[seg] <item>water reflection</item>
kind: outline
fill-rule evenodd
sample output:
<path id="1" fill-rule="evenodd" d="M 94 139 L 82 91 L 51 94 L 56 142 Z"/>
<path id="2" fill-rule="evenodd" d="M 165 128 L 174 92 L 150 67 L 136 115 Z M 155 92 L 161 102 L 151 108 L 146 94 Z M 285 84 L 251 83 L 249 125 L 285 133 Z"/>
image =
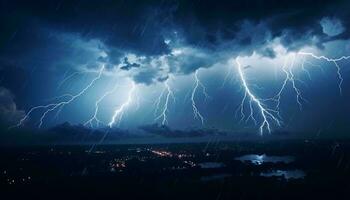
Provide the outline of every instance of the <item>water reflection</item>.
<path id="1" fill-rule="evenodd" d="M 248 154 L 250 155 L 246 155 L 239 157 L 235 158 L 235 160 L 238 160 L 242 162 L 249 162 L 255 165 L 260 165 L 264 163 L 278 163 L 280 162 L 285 163 L 287 164 L 295 161 L 295 157 L 291 156 L 268 156 L 265 154 L 260 155 L 256 154 Z"/>
<path id="2" fill-rule="evenodd" d="M 300 170 L 273 170 L 275 171 L 268 172 L 264 172 L 260 173 L 260 176 L 269 177 L 277 176 L 285 178 L 286 180 L 293 179 L 301 179 L 305 177 L 306 175 L 304 171 Z"/>

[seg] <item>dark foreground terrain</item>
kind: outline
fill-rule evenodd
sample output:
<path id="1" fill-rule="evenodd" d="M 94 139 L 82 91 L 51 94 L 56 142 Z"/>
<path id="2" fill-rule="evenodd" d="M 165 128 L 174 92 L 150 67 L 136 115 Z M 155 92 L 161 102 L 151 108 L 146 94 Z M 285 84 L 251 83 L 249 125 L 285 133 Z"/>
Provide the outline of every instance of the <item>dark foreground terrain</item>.
<path id="1" fill-rule="evenodd" d="M 221 142 L 213 139 L 210 143 L 192 144 L 134 145 L 101 145 L 92 147 L 88 145 L 17 147 L 2 147 L 0 153 L 0 185 L 1 199 L 33 198 L 50 199 L 104 199 L 110 197 L 114 199 L 281 199 L 350 199 L 350 141 L 324 141 L 316 140 L 240 142 Z"/>

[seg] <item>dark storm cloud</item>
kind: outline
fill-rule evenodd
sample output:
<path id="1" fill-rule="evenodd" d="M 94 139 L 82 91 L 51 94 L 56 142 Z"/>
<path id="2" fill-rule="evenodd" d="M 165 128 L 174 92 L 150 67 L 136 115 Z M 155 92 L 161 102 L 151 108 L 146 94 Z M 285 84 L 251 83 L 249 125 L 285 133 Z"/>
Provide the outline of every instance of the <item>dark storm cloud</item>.
<path id="1" fill-rule="evenodd" d="M 8 63 L 4 61 L 0 61 L 1 65 L 0 66 L 0 85 L 1 85 L 8 89 L 12 91 L 14 91 L 16 96 L 20 94 L 19 93 L 23 86 L 23 82 L 26 82 L 28 79 L 28 75 L 23 69 L 16 65 L 16 63 Z"/>
<path id="2" fill-rule="evenodd" d="M 44 69 L 48 71 L 66 70 L 72 68 L 78 68 L 84 66 L 87 68 L 96 68 L 97 64 L 101 59 L 101 52 L 103 52 L 104 47 L 100 40 L 92 38 L 88 40 L 82 39 L 79 34 L 58 32 L 50 29 L 41 28 L 34 26 L 34 30 L 23 30 L 17 33 L 14 39 L 4 46 L 0 54 L 0 63 L 2 67 L 7 67 L 9 62 L 13 65 L 28 69 L 37 68 Z"/>
<path id="3" fill-rule="evenodd" d="M 155 77 L 157 77 L 157 72 L 158 74 L 157 70 L 153 70 L 155 69 L 151 70 L 146 70 L 138 72 L 137 74 L 133 76 L 133 80 L 138 83 L 142 83 L 148 85 L 152 84 L 152 83 L 156 82 Z"/>
<path id="4" fill-rule="evenodd" d="M 92 1 L 38 1 L 34 2 L 20 1 L 2 1 L 2 7 L 4 11 L 2 15 L 4 22 L 10 30 L 3 36 L 11 37 L 12 33 L 22 28 L 26 29 L 34 24 L 51 28 L 61 32 L 78 33 L 84 38 L 97 38 L 111 46 L 147 54 L 157 54 L 167 52 L 167 48 L 161 36 L 161 30 L 162 26 L 167 19 L 163 17 L 159 9 L 153 9 L 153 5 L 158 5 L 151 2 L 145 3 L 138 1 L 104 1 L 100 2 Z"/>
<path id="5" fill-rule="evenodd" d="M 158 80 L 162 80 L 168 74 L 154 72 L 163 68 L 150 67 L 149 62 L 135 63 L 126 63 L 123 59 L 127 53 L 159 60 L 161 56 L 166 56 L 167 62 L 169 66 L 168 73 L 183 74 L 189 74 L 201 67 L 209 67 L 226 57 L 241 55 L 248 55 L 254 52 L 264 56 L 273 58 L 276 53 L 267 45 L 277 37 L 288 50 L 296 50 L 306 45 L 314 45 L 322 49 L 322 42 L 338 38 L 347 38 L 349 34 L 349 15 L 347 11 L 349 7 L 349 2 L 345 0 L 328 1 L 324 0 L 302 0 L 290 1 L 286 0 L 218 1 L 78 1 L 61 1 L 1 1 L 1 27 L 5 30 L 0 33 L 0 55 L 2 59 L 16 60 L 23 65 L 35 66 L 40 65 L 49 68 L 62 68 L 82 66 L 89 68 L 96 68 L 101 63 L 105 63 L 108 69 L 117 65 L 123 70 L 139 69 L 139 73 L 133 73 L 133 80 L 148 84 Z M 341 24 L 342 30 L 337 34 L 325 32 L 325 26 L 319 23 L 327 17 Z M 173 56 L 173 49 L 183 47 L 184 52 L 181 56 Z M 332 28 L 328 23 L 327 29 Z M 100 52 L 106 53 L 104 57 Z"/>
<path id="6" fill-rule="evenodd" d="M 344 29 L 342 22 L 339 19 L 335 18 L 324 17 L 320 22 L 321 27 L 322 26 L 323 33 L 327 34 L 329 36 L 335 36 L 339 35 L 345 31 L 345 27 Z"/>
<path id="7" fill-rule="evenodd" d="M 272 48 L 268 48 L 267 46 L 267 48 L 259 50 L 258 53 L 263 56 L 266 57 L 272 58 L 276 57 L 276 53 Z"/>
<path id="8" fill-rule="evenodd" d="M 314 35 L 321 35 L 322 31 L 318 21 L 325 16 L 336 16 L 344 21 L 348 21 L 348 13 L 345 8 L 349 8 L 349 1 L 302 0 L 290 1 L 286 0 L 278 1 L 274 0 L 258 1 L 252 1 L 208 1 L 202 2 L 180 3 L 175 13 L 174 18 L 181 27 L 189 42 L 196 45 L 205 45 L 214 48 L 222 43 L 236 39 L 237 35 L 236 33 L 240 31 L 240 24 L 245 21 L 250 21 L 254 24 L 265 23 L 269 31 L 273 37 L 281 37 L 286 40 L 285 44 L 288 46 L 287 41 L 292 41 L 307 33 Z M 247 32 L 246 37 L 241 37 L 240 42 L 244 45 L 255 45 L 251 43 L 251 37 L 258 33 L 254 32 Z"/>
<path id="9" fill-rule="evenodd" d="M 22 110 L 18 110 L 17 107 L 16 103 L 14 101 L 14 97 L 11 91 L 5 88 L 0 86 L 0 118 L 1 122 L 12 123 L 16 122 L 24 116 L 25 112 Z"/>
<path id="10" fill-rule="evenodd" d="M 140 64 L 135 63 L 131 63 L 129 62 L 127 57 L 124 57 L 124 60 L 122 66 L 121 65 L 120 69 L 125 70 L 129 70 L 133 68 L 137 68 L 140 67 Z"/>

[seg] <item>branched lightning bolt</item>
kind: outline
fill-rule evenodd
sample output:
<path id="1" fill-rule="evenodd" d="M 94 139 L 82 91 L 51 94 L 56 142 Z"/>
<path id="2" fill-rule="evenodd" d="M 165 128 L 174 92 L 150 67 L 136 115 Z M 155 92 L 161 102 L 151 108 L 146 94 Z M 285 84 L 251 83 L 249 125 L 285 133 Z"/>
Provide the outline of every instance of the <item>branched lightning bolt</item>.
<path id="1" fill-rule="evenodd" d="M 127 100 L 117 109 L 115 110 L 110 122 L 108 124 L 110 128 L 114 126 L 113 125 L 117 123 L 118 124 L 120 123 L 123 117 L 125 109 L 131 104 L 133 99 L 133 95 L 136 89 L 136 85 L 133 81 L 132 84 L 130 91 L 129 91 Z"/>
<path id="2" fill-rule="evenodd" d="M 168 121 L 167 117 L 169 101 L 170 97 L 172 97 L 175 102 L 175 97 L 173 92 L 171 88 L 168 83 L 168 78 L 164 83 L 165 88 L 162 92 L 160 96 L 158 97 L 158 101 L 156 106 L 156 111 L 159 110 L 160 102 L 165 93 L 166 93 L 165 100 L 163 107 L 160 114 L 155 118 L 155 121 L 159 121 L 157 120 L 162 119 L 162 125 L 164 125 L 168 123 Z"/>
<path id="3" fill-rule="evenodd" d="M 161 101 L 163 97 L 164 93 L 165 95 L 166 87 L 164 87 L 164 88 L 158 97 L 154 104 L 155 108 L 154 113 L 155 116 L 157 116 L 158 111 L 160 108 Z"/>
<path id="4" fill-rule="evenodd" d="M 102 123 L 97 117 L 99 109 L 99 105 L 101 102 L 103 100 L 108 96 L 114 93 L 118 87 L 118 85 L 116 85 L 113 89 L 108 91 L 101 96 L 95 103 L 95 108 L 93 116 L 88 120 L 84 123 L 85 126 L 90 125 L 91 128 L 93 128 L 95 122 L 96 127 L 100 127 L 98 126 Z"/>
<path id="5" fill-rule="evenodd" d="M 338 64 L 339 61 L 346 60 L 350 59 L 350 56 L 342 56 L 338 58 L 331 58 L 324 56 L 318 56 L 312 53 L 308 52 L 298 52 L 298 54 L 308 56 L 310 56 L 315 59 L 320 60 L 325 60 L 325 61 L 334 63 L 335 66 L 337 70 L 337 74 L 339 81 L 338 86 L 340 94 L 342 95 L 342 88 L 343 78 L 341 72 L 340 66 Z"/>
<path id="6" fill-rule="evenodd" d="M 244 91 L 244 96 L 240 106 L 241 109 L 242 119 L 245 118 L 244 109 L 244 104 L 248 97 L 249 101 L 249 104 L 250 114 L 247 119 L 251 119 L 256 123 L 258 122 L 257 121 L 254 117 L 254 111 L 253 104 L 255 104 L 258 108 L 260 112 L 260 114 L 263 120 L 260 124 L 259 131 L 262 136 L 264 129 L 266 129 L 270 134 L 271 130 L 271 126 L 270 123 L 273 122 L 279 126 L 280 126 L 282 122 L 280 120 L 278 115 L 278 111 L 268 108 L 265 104 L 264 106 L 263 100 L 260 99 L 255 96 L 250 89 L 247 83 L 238 57 L 235 59 L 237 66 L 238 70 L 240 79 L 245 92 Z"/>
<path id="7" fill-rule="evenodd" d="M 296 84 L 296 80 L 294 74 L 292 70 L 293 68 L 296 56 L 294 54 L 292 61 L 292 62 L 289 68 L 289 78 L 288 76 L 286 77 L 290 79 L 289 80 L 292 84 L 293 90 L 295 91 L 296 95 L 296 100 L 299 106 L 300 110 L 302 110 L 302 101 L 307 102 L 307 100 L 306 100 L 302 97 L 300 89 L 298 88 Z"/>
<path id="8" fill-rule="evenodd" d="M 198 76 L 198 70 L 196 70 L 194 74 L 195 84 L 195 85 L 192 91 L 191 98 L 192 106 L 195 120 L 199 118 L 203 126 L 204 124 L 204 118 L 200 112 L 199 111 L 196 104 L 195 97 L 196 92 L 199 86 L 200 88 L 201 86 L 203 94 L 205 97 L 205 99 L 209 98 L 209 96 L 206 91 L 206 88 L 199 79 Z"/>
<path id="9" fill-rule="evenodd" d="M 302 71 L 306 73 L 310 81 L 311 80 L 312 80 L 310 72 L 305 68 L 305 57 L 303 57 L 302 60 L 302 64 L 301 65 Z"/>
<path id="10" fill-rule="evenodd" d="M 283 91 L 286 89 L 288 82 L 290 82 L 294 91 L 295 91 L 296 95 L 296 100 L 300 110 L 302 110 L 302 102 L 308 102 L 302 95 L 300 90 L 296 83 L 297 79 L 296 79 L 292 69 L 293 69 L 294 64 L 296 56 L 294 54 L 291 62 L 289 66 L 288 63 L 288 58 L 286 58 L 282 67 L 282 71 L 283 71 L 285 75 L 285 79 L 284 79 L 280 89 L 279 89 L 277 93 L 273 98 L 265 99 L 265 101 L 269 101 L 270 100 L 276 102 L 276 106 L 275 110 L 277 111 L 278 116 L 280 116 L 280 104 Z M 302 67 L 303 69 L 303 64 Z"/>
<path id="11" fill-rule="evenodd" d="M 340 94 L 342 94 L 342 87 L 343 79 L 340 66 L 338 64 L 339 61 L 346 60 L 350 59 L 350 56 L 343 56 L 336 58 L 331 58 L 324 56 L 318 56 L 312 53 L 304 52 L 299 52 L 292 55 L 292 59 L 289 63 L 289 57 L 286 58 L 284 63 L 282 69 L 285 75 L 285 78 L 280 88 L 275 96 L 271 98 L 265 99 L 259 99 L 255 97 L 248 86 L 243 73 L 242 68 L 237 57 L 236 62 L 238 66 L 238 70 L 245 93 L 242 100 L 240 105 L 239 110 L 241 114 L 241 121 L 245 119 L 246 122 L 251 119 L 256 125 L 257 121 L 254 117 L 254 113 L 253 102 L 259 108 L 263 121 L 260 126 L 260 133 L 261 135 L 265 127 L 270 133 L 271 129 L 270 122 L 274 122 L 280 126 L 282 122 L 280 120 L 280 104 L 283 91 L 284 91 L 289 83 L 296 94 L 296 101 L 301 111 L 303 102 L 309 102 L 302 96 L 300 88 L 297 85 L 297 81 L 302 81 L 295 78 L 293 71 L 294 64 L 297 55 L 303 55 L 301 69 L 308 77 L 311 81 L 311 75 L 309 71 L 305 68 L 304 64 L 307 63 L 313 66 L 319 67 L 323 70 L 320 66 L 306 61 L 305 56 L 309 56 L 315 59 L 320 60 L 324 60 L 330 62 L 334 64 L 337 70 L 337 76 L 339 80 L 338 86 Z M 244 110 L 244 105 L 248 98 L 249 104 L 250 113 L 247 117 Z M 264 102 L 268 102 L 271 101 L 276 102 L 276 104 L 274 109 L 267 108 Z"/>
<path id="12" fill-rule="evenodd" d="M 30 109 L 24 117 L 20 120 L 18 124 L 10 128 L 22 126 L 23 124 L 29 117 L 33 112 L 39 109 L 45 109 L 45 111 L 41 116 L 40 118 L 38 127 L 41 128 L 42 125 L 45 118 L 49 113 L 58 109 L 61 110 L 65 105 L 69 104 L 82 95 L 90 88 L 94 85 L 94 83 L 102 77 L 102 74 L 104 70 L 104 66 L 102 66 L 99 72 L 97 77 L 96 77 L 84 88 L 78 93 L 75 95 L 68 95 L 66 94 L 64 95 L 69 97 L 69 99 L 65 101 L 61 101 L 57 103 L 52 103 L 50 104 L 37 106 Z"/>

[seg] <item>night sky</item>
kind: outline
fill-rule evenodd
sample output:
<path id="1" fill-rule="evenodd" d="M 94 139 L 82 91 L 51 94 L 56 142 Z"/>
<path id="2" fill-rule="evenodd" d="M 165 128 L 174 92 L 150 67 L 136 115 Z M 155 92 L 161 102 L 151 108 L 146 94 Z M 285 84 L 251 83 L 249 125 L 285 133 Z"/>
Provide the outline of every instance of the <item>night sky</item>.
<path id="1" fill-rule="evenodd" d="M 350 27 L 350 2 L 346 0 L 291 0 L 179 1 L 75 1 L 27 1 L 1 0 L 0 5 L 0 117 L 3 126 L 15 128 L 35 128 L 47 129 L 62 123 L 80 124 L 93 128 L 109 126 L 132 130 L 155 123 L 166 125 L 173 129 L 206 128 L 215 128 L 223 131 L 262 134 L 285 132 L 305 134 L 343 134 L 350 131 L 350 56 Z M 34 106 L 43 106 L 31 111 Z"/>

